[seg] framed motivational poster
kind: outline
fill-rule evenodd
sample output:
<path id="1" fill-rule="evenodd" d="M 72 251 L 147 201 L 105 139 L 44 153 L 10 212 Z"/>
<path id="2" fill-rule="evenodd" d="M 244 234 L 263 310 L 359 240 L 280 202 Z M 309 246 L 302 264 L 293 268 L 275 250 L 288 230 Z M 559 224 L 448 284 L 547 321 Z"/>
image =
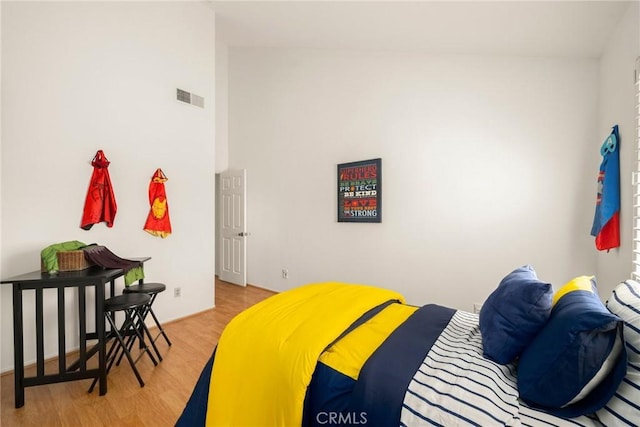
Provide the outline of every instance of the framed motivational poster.
<path id="1" fill-rule="evenodd" d="M 381 200 L 382 191 L 381 186 L 381 158 L 341 164 L 337 165 L 337 187 L 338 193 L 337 214 L 338 222 L 363 222 L 368 223 L 381 222 L 382 205 Z"/>

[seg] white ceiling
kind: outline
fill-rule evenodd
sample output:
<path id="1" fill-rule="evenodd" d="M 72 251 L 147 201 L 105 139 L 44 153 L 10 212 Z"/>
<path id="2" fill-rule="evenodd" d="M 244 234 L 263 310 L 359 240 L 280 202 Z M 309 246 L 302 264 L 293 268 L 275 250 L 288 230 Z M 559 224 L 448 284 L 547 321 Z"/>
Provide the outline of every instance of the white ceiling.
<path id="1" fill-rule="evenodd" d="M 598 58 L 609 36 L 631 2 L 605 1 L 360 1 L 220 1 L 208 0 L 216 12 L 217 38 L 231 46 L 291 47 L 346 49 L 368 49 L 402 51 L 420 51 L 433 53 L 496 54 L 536 56 L 562 56 Z"/>

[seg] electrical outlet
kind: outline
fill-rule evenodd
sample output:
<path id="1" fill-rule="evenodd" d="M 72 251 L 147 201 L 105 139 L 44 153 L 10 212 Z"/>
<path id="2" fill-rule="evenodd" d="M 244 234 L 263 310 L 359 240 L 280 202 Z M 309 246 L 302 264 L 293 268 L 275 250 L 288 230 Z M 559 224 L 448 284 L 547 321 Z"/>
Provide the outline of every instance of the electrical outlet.
<path id="1" fill-rule="evenodd" d="M 180 297 L 181 295 L 181 289 L 180 287 L 176 287 L 175 289 L 174 287 L 174 297 Z"/>
<path id="2" fill-rule="evenodd" d="M 288 279 L 288 270 L 286 269 L 282 269 L 282 278 L 284 279 Z"/>

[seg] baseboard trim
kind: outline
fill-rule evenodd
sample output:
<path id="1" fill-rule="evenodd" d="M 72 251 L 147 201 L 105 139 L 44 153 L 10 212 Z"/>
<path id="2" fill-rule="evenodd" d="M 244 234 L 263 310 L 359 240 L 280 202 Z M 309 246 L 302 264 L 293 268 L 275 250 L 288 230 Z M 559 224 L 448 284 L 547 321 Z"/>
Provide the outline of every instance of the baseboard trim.
<path id="1" fill-rule="evenodd" d="M 164 322 L 162 323 L 163 327 L 180 321 L 186 319 L 211 311 L 215 309 L 215 307 L 210 308 L 178 318 Z M 69 350 L 65 355 L 66 358 L 69 359 L 77 356 L 79 352 L 79 347 L 74 349 Z M 57 356 L 52 356 L 45 359 L 43 364 L 51 363 L 58 360 L 60 358 Z M 15 368 L 0 373 L 0 378 L 8 375 L 14 374 Z M 25 365 L 25 370 L 35 367 L 38 363 L 35 362 Z M 149 331 L 157 331 L 158 327 L 154 325 L 149 327 Z"/>

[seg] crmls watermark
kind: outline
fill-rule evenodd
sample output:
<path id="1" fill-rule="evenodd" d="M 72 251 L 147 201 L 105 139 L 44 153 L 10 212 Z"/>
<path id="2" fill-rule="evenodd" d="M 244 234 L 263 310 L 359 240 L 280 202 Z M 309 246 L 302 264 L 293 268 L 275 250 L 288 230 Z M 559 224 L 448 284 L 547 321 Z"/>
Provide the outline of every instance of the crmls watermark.
<path id="1" fill-rule="evenodd" d="M 345 413 L 339 412 L 319 412 L 316 416 L 316 420 L 318 424 L 323 425 L 365 425 L 368 421 L 366 412 L 362 412 L 358 413 L 354 412 L 349 412 Z"/>

